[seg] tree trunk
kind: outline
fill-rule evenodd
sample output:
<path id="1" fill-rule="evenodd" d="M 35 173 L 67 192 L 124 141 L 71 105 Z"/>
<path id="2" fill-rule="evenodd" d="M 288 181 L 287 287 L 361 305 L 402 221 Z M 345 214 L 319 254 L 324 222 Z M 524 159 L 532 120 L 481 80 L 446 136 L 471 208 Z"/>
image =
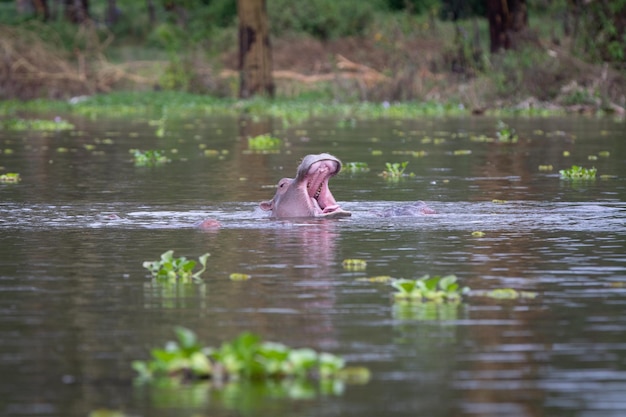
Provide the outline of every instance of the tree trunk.
<path id="1" fill-rule="evenodd" d="M 16 8 L 18 13 L 23 14 L 29 14 L 33 13 L 44 22 L 48 20 L 50 16 L 48 6 L 46 0 L 16 0 Z"/>
<path id="2" fill-rule="evenodd" d="M 238 0 L 239 36 L 239 59 L 240 85 L 239 96 L 244 99 L 258 94 L 272 97 L 274 93 L 274 85 L 272 77 L 272 69 L 271 46 L 269 36 L 269 24 L 266 9 L 266 0 Z"/>
<path id="3" fill-rule="evenodd" d="M 515 41 L 517 36 L 528 27 L 528 17 L 526 0 L 487 0 L 487 15 L 489 23 L 490 39 L 490 50 L 492 53 L 511 48 L 515 46 Z"/>
<path id="4" fill-rule="evenodd" d="M 106 18 L 106 22 L 109 27 L 113 27 L 117 24 L 120 13 L 120 12 L 117 7 L 116 0 L 107 0 Z"/>
<path id="5" fill-rule="evenodd" d="M 88 0 L 65 0 L 65 15 L 67 20 L 71 22 L 76 24 L 80 24 L 86 21 L 89 17 L 89 11 Z"/>
<path id="6" fill-rule="evenodd" d="M 152 0 L 147 0 L 147 5 L 149 21 L 151 26 L 154 26 L 156 22 L 156 14 L 154 4 Z"/>

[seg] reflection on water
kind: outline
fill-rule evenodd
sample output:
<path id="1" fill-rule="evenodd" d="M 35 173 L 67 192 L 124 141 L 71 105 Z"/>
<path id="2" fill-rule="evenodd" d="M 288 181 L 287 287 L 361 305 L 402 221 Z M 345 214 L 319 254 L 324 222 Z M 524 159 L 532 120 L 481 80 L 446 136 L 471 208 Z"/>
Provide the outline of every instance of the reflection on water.
<path id="1" fill-rule="evenodd" d="M 0 368 L 0 414 L 10 416 L 37 415 L 82 416 L 97 408 L 117 409 L 132 415 L 315 415 L 620 416 L 626 413 L 626 346 L 624 342 L 626 295 L 626 125 L 609 119 L 507 119 L 521 137 L 517 145 L 479 141 L 480 135 L 493 136 L 497 120 L 485 118 L 359 122 L 347 129 L 330 120 L 317 120 L 276 134 L 289 144 L 280 154 L 243 153 L 245 133 L 237 119 L 172 121 L 164 138 L 155 135 L 147 120 L 78 123 L 81 132 L 0 132 L 0 172 L 20 172 L 21 184 L 0 184 Z M 193 328 L 205 345 L 218 345 L 246 329 L 294 347 L 306 346 L 343 355 L 351 363 L 369 367 L 373 379 L 366 385 L 325 392 L 320 387 L 231 385 L 220 390 L 203 385 L 134 387 L 131 361 L 146 358 L 150 348 L 170 339 L 174 324 Z M 366 173 L 343 173 L 330 181 L 333 194 L 353 217 L 328 221 L 272 221 L 255 211 L 257 202 L 272 197 L 277 179 L 293 175 L 302 155 L 325 151 L 335 154 L 345 162 L 363 161 L 372 168 Z M 502 300 L 468 297 L 460 304 L 394 304 L 389 284 L 358 279 L 384 275 L 407 278 L 452 273 L 472 289 L 512 288 L 538 292 L 536 299 Z M 154 281 L 141 264 L 170 249 L 191 259 L 211 252 L 203 284 L 165 284 Z M 161 167 L 135 167 L 128 149 L 167 149 L 173 162 Z M 579 182 L 559 181 L 558 170 L 573 165 L 593 166 L 614 179 Z M 425 200 L 437 215 L 379 218 L 375 213 L 415 200 Z M 377 175 L 386 162 L 406 161 L 413 176 L 392 182 Z M 344 270 L 341 262 L 349 257 L 368 260 L 366 271 Z M 221 229 L 198 231 L 192 225 L 206 218 L 219 219 Z M 205 156 L 206 149 L 228 149 L 221 159 Z M 230 273 L 249 273 L 249 282 L 229 281 Z M 539 165 L 553 165 L 553 171 L 539 171 Z"/>

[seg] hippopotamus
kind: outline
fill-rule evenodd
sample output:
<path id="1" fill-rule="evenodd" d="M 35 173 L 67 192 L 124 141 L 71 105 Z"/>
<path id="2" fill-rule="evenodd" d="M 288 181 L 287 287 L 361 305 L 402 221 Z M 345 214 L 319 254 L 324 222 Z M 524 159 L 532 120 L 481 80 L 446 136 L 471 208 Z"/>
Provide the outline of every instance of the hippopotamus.
<path id="1" fill-rule="evenodd" d="M 260 202 L 259 208 L 269 213 L 269 217 L 277 219 L 294 218 L 334 218 L 349 217 L 352 213 L 341 208 L 335 199 L 328 186 L 329 179 L 339 173 L 342 167 L 341 161 L 333 155 L 327 153 L 313 154 L 305 156 L 297 169 L 295 178 L 282 178 L 278 183 L 276 193 L 272 199 Z M 436 213 L 421 201 L 418 201 L 374 213 L 378 217 L 387 217 L 410 216 Z M 196 225 L 202 229 L 213 229 L 221 227 L 217 220 L 207 219 Z"/>
<path id="2" fill-rule="evenodd" d="M 342 165 L 339 159 L 327 153 L 306 155 L 298 167 L 295 178 L 284 178 L 279 181 L 276 193 L 272 199 L 260 202 L 260 209 L 270 212 L 270 216 L 274 218 L 287 218 L 304 217 L 327 218 L 347 217 L 351 216 L 351 212 L 343 210 L 336 201 L 328 186 L 329 179 L 340 172 Z"/>

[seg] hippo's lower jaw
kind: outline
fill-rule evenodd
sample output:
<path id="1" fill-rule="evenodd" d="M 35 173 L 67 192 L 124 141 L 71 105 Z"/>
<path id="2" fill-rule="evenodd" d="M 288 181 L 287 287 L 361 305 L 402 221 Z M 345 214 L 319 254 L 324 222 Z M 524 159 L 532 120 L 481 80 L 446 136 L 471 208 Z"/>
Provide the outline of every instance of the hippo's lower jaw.
<path id="1" fill-rule="evenodd" d="M 349 217 L 353 214 L 351 212 L 343 210 L 339 205 L 336 205 L 331 207 L 327 207 L 320 213 L 316 213 L 314 217 L 319 218 L 336 218 Z"/>

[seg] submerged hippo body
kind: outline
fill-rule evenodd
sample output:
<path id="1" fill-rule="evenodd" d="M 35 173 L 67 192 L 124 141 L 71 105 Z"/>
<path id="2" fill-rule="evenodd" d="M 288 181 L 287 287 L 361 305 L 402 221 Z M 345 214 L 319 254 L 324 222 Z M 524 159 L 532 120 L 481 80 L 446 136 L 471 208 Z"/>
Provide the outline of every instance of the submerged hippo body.
<path id="1" fill-rule="evenodd" d="M 379 217 L 392 217 L 415 216 L 431 214 L 437 214 L 434 210 L 429 207 L 422 200 L 386 209 L 375 213 Z"/>
<path id="2" fill-rule="evenodd" d="M 270 216 L 274 218 L 319 217 L 349 217 L 351 213 L 342 209 L 336 201 L 328 186 L 329 179 L 340 172 L 342 166 L 340 160 L 329 154 L 324 153 L 316 155 L 307 155 L 298 166 L 295 178 L 284 178 L 279 181 L 276 193 L 271 200 L 260 202 L 260 209 L 270 212 Z"/>

